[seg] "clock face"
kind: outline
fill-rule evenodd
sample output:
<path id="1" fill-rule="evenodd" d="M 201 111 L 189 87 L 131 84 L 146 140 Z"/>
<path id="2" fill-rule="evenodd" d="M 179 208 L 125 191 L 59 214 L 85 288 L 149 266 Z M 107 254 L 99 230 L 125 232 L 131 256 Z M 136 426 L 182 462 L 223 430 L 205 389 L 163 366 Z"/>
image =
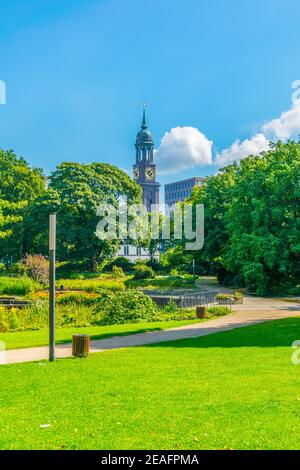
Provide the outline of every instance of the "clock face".
<path id="1" fill-rule="evenodd" d="M 145 172 L 145 176 L 147 180 L 154 180 L 155 176 L 155 169 L 151 167 L 147 167 L 149 168 L 146 168 Z"/>
<path id="2" fill-rule="evenodd" d="M 139 178 L 139 169 L 137 168 L 135 168 L 133 172 L 134 178 L 134 179 L 138 180 Z"/>

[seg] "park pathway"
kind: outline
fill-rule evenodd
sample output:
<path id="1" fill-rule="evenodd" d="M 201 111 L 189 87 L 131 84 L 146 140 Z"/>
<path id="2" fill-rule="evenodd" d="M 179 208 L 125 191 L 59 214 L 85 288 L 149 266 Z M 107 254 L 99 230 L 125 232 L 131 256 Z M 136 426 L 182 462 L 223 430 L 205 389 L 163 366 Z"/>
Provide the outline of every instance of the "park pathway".
<path id="1" fill-rule="evenodd" d="M 178 327 L 170 329 L 145 333 L 134 334 L 126 336 L 116 336 L 109 338 L 91 341 L 91 353 L 99 353 L 107 350 L 146 345 L 182 339 L 195 338 L 215 333 L 234 329 L 272 320 L 280 319 L 295 316 L 300 316 L 300 302 L 289 302 L 265 298 L 250 297 L 246 295 L 243 305 L 234 305 L 232 314 L 224 317 L 195 324 Z M 48 358 L 48 347 L 37 347 L 33 348 L 12 350 L 6 351 L 6 363 L 18 363 L 44 360 Z M 72 357 L 72 351 L 71 344 L 65 344 L 56 346 L 56 357 L 61 358 Z"/>

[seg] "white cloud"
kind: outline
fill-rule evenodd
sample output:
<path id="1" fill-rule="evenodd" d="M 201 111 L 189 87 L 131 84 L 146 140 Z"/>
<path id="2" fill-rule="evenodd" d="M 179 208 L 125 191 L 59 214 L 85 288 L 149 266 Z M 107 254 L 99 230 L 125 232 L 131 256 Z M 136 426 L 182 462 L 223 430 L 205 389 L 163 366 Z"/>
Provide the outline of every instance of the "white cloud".
<path id="1" fill-rule="evenodd" d="M 270 140 L 275 141 L 279 139 L 284 141 L 291 138 L 296 138 L 300 133 L 300 80 L 293 82 L 292 87 L 295 91 L 292 96 L 292 105 L 290 109 L 281 113 L 280 117 L 264 124 L 261 128 L 254 136 L 242 141 L 237 138 L 229 148 L 224 149 L 218 153 L 213 162 L 212 157 L 212 150 L 213 142 L 208 140 L 207 137 L 196 128 L 192 127 L 176 127 L 165 133 L 156 154 L 157 163 L 160 167 L 161 173 L 175 173 L 192 167 L 215 164 L 219 166 L 223 166 L 232 162 L 240 160 L 250 155 L 256 155 L 269 149 Z"/>
<path id="2" fill-rule="evenodd" d="M 288 139 L 292 137 L 296 137 L 300 132 L 300 99 L 294 103 L 291 109 L 281 114 L 280 118 L 271 121 L 263 126 L 262 131 L 272 139 L 276 138 L 282 140 Z"/>
<path id="3" fill-rule="evenodd" d="M 212 165 L 212 142 L 207 139 L 205 135 L 195 128 L 186 126 L 187 127 L 176 127 L 165 133 L 158 149 L 155 153 L 155 157 L 161 173 L 175 173 L 195 166 Z"/>
<path id="4" fill-rule="evenodd" d="M 259 154 L 260 152 L 268 150 L 270 140 L 275 141 L 279 139 L 284 141 L 288 139 L 297 137 L 300 133 L 300 99 L 296 99 L 299 93 L 299 89 L 294 93 L 292 102 L 293 102 L 291 109 L 282 113 L 279 118 L 273 120 L 263 125 L 260 132 L 256 134 L 251 138 L 243 141 L 237 140 L 228 148 L 223 150 L 218 154 L 216 156 L 216 163 L 220 165 L 224 165 L 234 161 L 238 161 L 243 158 L 252 155 Z M 293 83 L 297 85 L 298 81 Z M 294 89 L 297 86 L 293 86 Z"/>
<path id="5" fill-rule="evenodd" d="M 247 139 L 243 141 L 237 140 L 227 149 L 224 149 L 221 153 L 217 154 L 216 159 L 216 163 L 220 165 L 225 165 L 230 163 L 234 161 L 238 161 L 250 155 L 255 155 L 260 153 L 260 152 L 268 150 L 269 146 L 269 141 L 263 133 L 259 133 L 255 135 L 250 139 Z"/>

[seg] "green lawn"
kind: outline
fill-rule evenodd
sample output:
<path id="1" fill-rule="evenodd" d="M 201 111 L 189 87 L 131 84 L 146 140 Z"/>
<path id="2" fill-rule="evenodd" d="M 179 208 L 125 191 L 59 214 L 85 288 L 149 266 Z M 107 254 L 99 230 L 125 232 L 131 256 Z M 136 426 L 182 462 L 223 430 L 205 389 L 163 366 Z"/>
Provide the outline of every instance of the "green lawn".
<path id="1" fill-rule="evenodd" d="M 224 449 L 300 449 L 300 367 L 291 364 L 292 342 L 300 338 L 300 318 L 293 318 L 234 330 L 201 338 L 93 354 L 87 359 L 67 359 L 43 366 L 37 363 L 0 366 L 1 389 L 0 394 L 0 449 Z M 40 428 L 46 424 L 51 424 L 50 428 Z"/>
<path id="2" fill-rule="evenodd" d="M 56 331 L 56 343 L 59 344 L 68 343 L 72 341 L 72 334 L 87 334 L 91 336 L 91 339 L 101 339 L 119 335 L 119 336 L 158 330 L 176 327 L 199 322 L 204 320 L 194 319 L 196 320 L 180 320 L 156 322 L 152 322 L 132 324 L 127 324 L 103 326 L 73 327 L 58 328 Z M 48 344 L 48 339 L 49 333 L 47 327 L 46 329 L 21 331 L 4 333 L 0 333 L 0 340 L 5 342 L 7 350 L 42 346 Z"/>

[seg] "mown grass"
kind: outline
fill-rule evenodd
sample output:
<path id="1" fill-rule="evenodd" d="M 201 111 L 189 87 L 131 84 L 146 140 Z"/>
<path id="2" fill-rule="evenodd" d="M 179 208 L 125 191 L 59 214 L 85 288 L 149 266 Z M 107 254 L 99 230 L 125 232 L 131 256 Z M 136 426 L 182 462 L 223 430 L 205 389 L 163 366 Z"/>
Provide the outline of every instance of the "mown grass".
<path id="1" fill-rule="evenodd" d="M 293 318 L 242 328 L 205 337 L 142 347 L 111 351 L 92 355 L 87 359 L 68 359 L 50 363 L 44 362 L 44 367 L 37 363 L 0 366 L 0 378 L 1 382 L 0 403 L 1 422 L 0 449 L 298 449 L 300 445 L 300 382 L 299 367 L 291 363 L 291 343 L 298 338 L 300 318 Z M 52 425 L 47 428 L 40 428 L 44 424 Z"/>
<path id="2" fill-rule="evenodd" d="M 197 323 L 204 320 L 191 319 L 189 320 L 177 320 L 149 322 L 133 324 L 98 326 L 76 327 L 77 326 L 65 327 L 56 329 L 56 344 L 63 344 L 72 342 L 72 334 L 90 334 L 91 340 L 102 339 L 115 336 L 121 336 L 126 335 L 166 329 L 184 325 Z M 49 340 L 49 331 L 47 327 L 39 330 L 15 331 L 17 332 L 0 333 L 0 341 L 4 342 L 7 350 L 34 347 L 47 345 Z"/>

